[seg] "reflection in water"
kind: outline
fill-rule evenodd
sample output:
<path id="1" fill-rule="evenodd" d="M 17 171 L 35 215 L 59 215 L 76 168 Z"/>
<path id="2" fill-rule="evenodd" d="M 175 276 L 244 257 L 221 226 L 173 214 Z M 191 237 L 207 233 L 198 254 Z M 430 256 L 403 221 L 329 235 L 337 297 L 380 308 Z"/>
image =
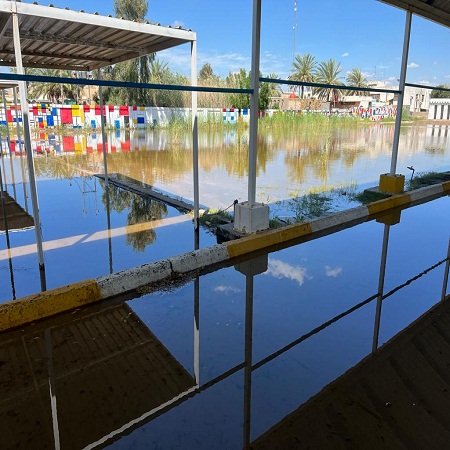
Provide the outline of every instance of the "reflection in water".
<path id="1" fill-rule="evenodd" d="M 132 228 L 133 225 L 162 219 L 167 216 L 168 212 L 166 205 L 150 198 L 142 197 L 111 184 L 108 184 L 108 190 L 104 189 L 102 197 L 102 201 L 106 208 L 108 204 L 108 197 L 110 210 L 120 213 L 128 209 L 127 218 L 127 228 Z M 136 231 L 127 233 L 126 240 L 127 245 L 131 245 L 135 251 L 143 252 L 147 245 L 151 245 L 157 236 L 155 232 L 152 228 L 144 230 Z M 103 188 L 105 183 L 100 181 Z"/>
<path id="2" fill-rule="evenodd" d="M 363 184 L 378 180 L 379 174 L 387 172 L 391 155 L 394 130 L 393 124 L 370 124 L 362 124 L 352 127 L 280 128 L 260 129 L 258 139 L 257 181 L 259 201 L 268 202 L 287 199 L 293 191 L 303 193 L 312 186 L 331 186 L 352 183 Z M 118 173 L 189 199 L 193 199 L 192 173 L 193 167 L 191 135 L 188 133 L 174 137 L 167 130 L 134 131 L 117 131 L 107 135 L 107 163 L 109 173 Z M 248 168 L 248 131 L 232 130 L 223 131 L 199 132 L 200 202 L 213 208 L 229 206 L 230 199 L 245 199 L 247 188 L 246 179 Z M 34 143 L 48 158 L 36 158 L 36 173 L 42 177 L 64 178 L 104 172 L 103 145 L 100 135 L 66 136 L 40 133 L 35 137 L 41 139 L 41 146 Z M 399 148 L 399 172 L 412 165 L 420 172 L 448 166 L 448 154 L 450 150 L 450 138 L 447 127 L 410 125 L 402 127 Z"/>
<path id="3" fill-rule="evenodd" d="M 281 278 L 285 278 L 297 281 L 299 286 L 303 285 L 305 280 L 310 280 L 313 278 L 307 274 L 307 269 L 303 267 L 297 266 L 293 266 L 280 260 L 269 258 L 268 269 L 265 273 L 279 279 Z"/>
<path id="4" fill-rule="evenodd" d="M 286 409 L 298 408 L 296 393 L 301 392 L 308 398 L 365 356 L 355 349 L 363 339 L 378 340 L 378 329 L 367 331 L 377 313 L 375 301 L 395 303 L 402 298 L 392 296 L 402 290 L 411 298 L 409 287 L 421 283 L 428 296 L 437 278 L 448 277 L 448 226 L 437 223 L 433 234 L 416 254 L 421 272 L 395 278 L 396 284 L 386 294 L 380 281 L 385 276 L 388 239 L 394 240 L 393 225 L 384 225 L 383 243 L 375 239 L 376 254 L 382 253 L 382 263 L 363 267 L 364 279 L 353 279 L 353 284 L 364 287 L 355 291 L 348 285 L 345 290 L 336 289 L 336 283 L 359 262 L 360 245 L 348 246 L 349 242 L 361 244 L 368 232 L 382 230 L 374 221 L 327 236 L 327 252 L 321 251 L 321 238 L 279 250 L 276 256 L 264 255 L 196 278 L 179 289 L 151 294 L 127 303 L 97 305 L 2 335 L 0 342 L 0 447 L 5 448 L 101 448 L 145 448 L 251 448 L 261 431 L 260 417 L 271 425 L 284 417 Z M 295 261 L 304 261 L 307 253 L 309 267 L 315 264 L 322 276 L 324 266 L 328 283 L 308 277 L 304 267 L 284 260 L 295 254 Z M 397 275 L 405 257 L 393 252 L 391 273 Z M 281 322 L 275 317 L 290 304 L 283 299 L 288 296 L 297 307 L 289 309 Z M 342 260 L 335 245 L 343 240 L 349 252 Z M 445 236 L 445 250 L 439 245 L 428 253 L 437 236 Z M 385 305 L 381 321 L 398 321 L 398 313 L 389 319 Z M 437 211 L 441 214 L 449 199 L 443 198 Z M 424 212 L 428 217 L 434 205 L 430 202 Z M 306 289 L 315 282 L 316 295 Z M 267 329 L 261 319 L 268 315 Z M 433 271 L 446 265 L 445 272 Z M 410 218 L 412 230 L 418 224 Z M 425 260 L 429 267 L 423 270 Z"/>

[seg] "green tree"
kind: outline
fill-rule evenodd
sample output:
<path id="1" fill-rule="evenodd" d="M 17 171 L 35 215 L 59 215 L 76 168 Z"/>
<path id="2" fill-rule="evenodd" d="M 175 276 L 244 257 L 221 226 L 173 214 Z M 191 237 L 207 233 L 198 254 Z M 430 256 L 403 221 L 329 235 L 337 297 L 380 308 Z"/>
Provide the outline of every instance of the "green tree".
<path id="1" fill-rule="evenodd" d="M 291 70 L 292 73 L 289 77 L 290 80 L 301 82 L 310 83 L 315 81 L 315 75 L 317 64 L 314 56 L 308 53 L 302 55 L 296 55 L 293 63 L 293 67 Z M 304 86 L 300 86 L 302 99 L 304 95 Z"/>
<path id="2" fill-rule="evenodd" d="M 251 77 L 244 68 L 240 68 L 239 72 L 230 72 L 226 79 L 226 82 L 229 87 L 239 89 L 250 89 L 251 85 Z M 235 108 L 241 109 L 250 107 L 250 94 L 245 94 L 235 93 L 230 95 L 231 106 Z"/>
<path id="3" fill-rule="evenodd" d="M 151 76 L 150 64 L 155 58 L 155 54 L 151 54 L 142 56 L 129 61 L 119 63 L 114 66 L 111 71 L 110 78 L 119 81 L 126 81 L 140 83 L 149 83 Z M 141 105 L 145 105 L 149 104 L 149 94 L 147 89 L 127 89 L 114 87 L 104 89 L 104 95 L 105 101 L 118 104 Z M 148 0 L 114 0 L 114 10 L 117 17 L 121 17 L 127 20 L 139 22 L 143 22 L 148 10 Z"/>
<path id="4" fill-rule="evenodd" d="M 353 68 L 352 71 L 347 74 L 346 81 L 349 86 L 352 86 L 362 88 L 366 88 L 368 87 L 367 80 L 362 73 L 360 69 L 356 68 Z M 349 91 L 353 93 L 355 94 L 353 95 L 364 95 L 364 91 L 360 91 L 354 90 L 356 91 Z"/>
<path id="5" fill-rule="evenodd" d="M 122 18 L 133 21 L 142 22 L 148 10 L 148 0 L 114 0 L 114 10 L 116 17 Z"/>
<path id="6" fill-rule="evenodd" d="M 207 82 L 214 78 L 215 78 L 215 76 L 212 68 L 210 64 L 209 63 L 205 63 L 202 67 L 199 72 L 199 76 L 198 77 L 200 82 Z"/>
<path id="7" fill-rule="evenodd" d="M 328 61 L 320 62 L 315 73 L 316 82 L 321 84 L 336 85 L 342 85 L 339 75 L 341 72 L 340 63 L 336 63 L 335 59 L 329 59 Z M 334 87 L 315 87 L 314 92 L 319 98 L 330 102 L 330 109 L 331 107 L 331 103 L 342 97 L 342 90 Z"/>
<path id="8" fill-rule="evenodd" d="M 450 91 L 444 91 L 436 89 L 433 89 L 430 95 L 430 98 L 450 98 Z M 441 84 L 436 87 L 447 89 L 450 89 L 450 84 Z"/>

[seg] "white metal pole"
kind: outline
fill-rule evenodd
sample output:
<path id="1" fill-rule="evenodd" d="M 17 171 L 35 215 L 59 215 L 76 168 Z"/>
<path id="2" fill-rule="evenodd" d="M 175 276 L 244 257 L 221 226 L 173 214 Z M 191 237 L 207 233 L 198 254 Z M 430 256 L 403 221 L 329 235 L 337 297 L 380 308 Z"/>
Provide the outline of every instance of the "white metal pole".
<path id="1" fill-rule="evenodd" d="M 399 139 L 400 134 L 401 120 L 403 106 L 406 76 L 408 59 L 410 36 L 411 28 L 412 12 L 407 10 L 404 36 L 403 51 L 399 84 L 399 90 L 400 92 L 398 96 L 397 106 L 397 110 L 395 126 L 392 155 L 391 162 L 390 175 L 395 175 L 397 163 Z"/>
<path id="2" fill-rule="evenodd" d="M 197 92 L 192 90 L 192 128 L 193 150 L 193 173 L 194 195 L 194 230 L 198 230 L 199 226 L 199 174 L 198 151 L 198 123 L 197 100 Z M 197 62 L 196 41 L 191 41 L 191 86 L 197 86 Z"/>
<path id="3" fill-rule="evenodd" d="M 26 186 L 26 179 L 24 171 L 23 157 L 22 152 L 23 152 L 23 148 L 21 134 L 21 130 L 20 126 L 18 109 L 17 96 L 16 88 L 13 89 L 15 109 L 16 123 L 16 130 L 18 139 L 20 156 L 20 161 L 22 174 L 22 178 L 24 193 L 25 210 L 28 212 L 28 198 Z"/>
<path id="4" fill-rule="evenodd" d="M 41 227 L 36 183 L 31 141 L 31 133 L 29 119 L 29 112 L 27 98 L 26 82 L 21 80 L 18 84 L 19 88 L 24 133 L 25 149 L 27 158 L 30 186 L 30 193 L 32 204 L 38 257 L 39 267 L 42 273 L 45 269 L 44 260 Z M 17 12 L 12 12 L 13 34 L 15 54 L 17 73 L 23 75 L 24 71 L 22 63 L 21 45 L 20 41 L 19 22 Z"/>
<path id="5" fill-rule="evenodd" d="M 250 97 L 250 125 L 249 148 L 248 191 L 248 201 L 250 206 L 255 204 L 256 196 L 256 175 L 257 153 L 258 110 L 259 100 L 259 75 L 260 53 L 260 36 L 261 14 L 261 0 L 253 0 L 252 40 L 251 87 L 254 90 Z"/>
<path id="6" fill-rule="evenodd" d="M 106 137 L 104 120 L 104 116 L 106 119 L 106 115 L 104 115 L 104 107 L 103 98 L 102 87 L 100 84 L 99 89 L 100 114 L 101 124 L 102 146 L 103 152 L 104 172 L 106 185 L 106 189 L 108 189 L 108 179 L 107 160 Z M 101 80 L 101 71 L 102 70 L 98 69 L 98 79 Z"/>
<path id="7" fill-rule="evenodd" d="M 11 174 L 12 190 L 13 188 L 14 197 L 15 201 L 17 199 L 16 192 L 15 181 L 14 170 L 12 161 L 11 140 L 10 132 L 8 123 L 7 112 L 7 106 L 6 102 L 5 89 L 2 89 L 3 103 L 5 114 L 5 120 L 7 132 L 7 143 L 9 154 Z M 6 178 L 5 181 L 6 183 Z"/>

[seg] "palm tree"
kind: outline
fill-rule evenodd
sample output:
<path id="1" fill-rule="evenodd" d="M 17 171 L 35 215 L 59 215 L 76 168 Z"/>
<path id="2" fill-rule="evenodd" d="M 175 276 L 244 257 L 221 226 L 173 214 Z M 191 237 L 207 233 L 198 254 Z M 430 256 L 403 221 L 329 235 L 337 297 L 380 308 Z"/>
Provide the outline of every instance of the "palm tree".
<path id="1" fill-rule="evenodd" d="M 55 82 L 49 81 L 47 82 L 31 82 L 29 86 L 29 91 L 32 98 L 47 100 L 53 103 L 63 103 L 64 98 L 71 99 L 79 102 L 83 86 L 77 84 L 65 83 L 63 84 Z M 32 75 L 50 77 L 55 77 L 76 78 L 76 73 L 67 70 L 36 68 L 27 68 L 25 73 Z"/>
<path id="2" fill-rule="evenodd" d="M 351 86 L 363 88 L 367 88 L 368 87 L 367 82 L 367 80 L 362 73 L 360 69 L 356 68 L 353 68 L 351 72 L 347 73 L 347 75 L 346 80 L 348 85 Z M 354 92 L 353 90 L 354 95 L 363 95 L 364 91 L 359 91 L 355 90 Z"/>
<path id="3" fill-rule="evenodd" d="M 316 82 L 318 83 L 338 86 L 343 84 L 340 80 L 339 74 L 341 73 L 340 63 L 336 63 L 335 59 L 330 59 L 327 61 L 321 62 L 315 72 Z M 319 98 L 330 102 L 330 109 L 331 107 L 331 102 L 334 102 L 342 96 L 342 90 L 334 87 L 315 87 L 314 92 Z"/>
<path id="4" fill-rule="evenodd" d="M 315 78 L 315 74 L 317 63 L 314 56 L 308 53 L 304 55 L 297 55 L 294 60 L 293 64 L 293 68 L 291 69 L 292 75 L 290 75 L 289 79 L 295 81 L 303 82 L 307 83 L 314 82 Z M 301 86 L 301 98 L 303 98 L 304 92 L 304 86 Z"/>

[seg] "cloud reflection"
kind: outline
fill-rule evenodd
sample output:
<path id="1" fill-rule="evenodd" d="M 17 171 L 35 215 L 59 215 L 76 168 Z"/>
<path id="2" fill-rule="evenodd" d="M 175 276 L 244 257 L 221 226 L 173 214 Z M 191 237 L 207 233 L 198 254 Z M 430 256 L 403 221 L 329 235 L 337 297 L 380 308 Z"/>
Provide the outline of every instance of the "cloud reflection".
<path id="1" fill-rule="evenodd" d="M 279 279 L 286 278 L 297 281 L 300 286 L 305 282 L 303 281 L 312 279 L 312 276 L 307 275 L 307 269 L 299 266 L 294 266 L 286 263 L 280 260 L 274 259 L 269 259 L 268 265 L 268 269 L 265 273 Z"/>
<path id="2" fill-rule="evenodd" d="M 325 270 L 326 276 L 331 277 L 335 277 L 335 278 L 341 274 L 342 272 L 342 267 L 338 267 L 340 266 L 333 268 L 331 267 L 326 265 L 325 268 Z"/>
<path id="3" fill-rule="evenodd" d="M 215 292 L 221 292 L 226 294 L 227 295 L 230 293 L 238 293 L 242 292 L 242 290 L 238 288 L 231 286 L 230 286 L 221 285 L 216 287 L 212 290 Z"/>

